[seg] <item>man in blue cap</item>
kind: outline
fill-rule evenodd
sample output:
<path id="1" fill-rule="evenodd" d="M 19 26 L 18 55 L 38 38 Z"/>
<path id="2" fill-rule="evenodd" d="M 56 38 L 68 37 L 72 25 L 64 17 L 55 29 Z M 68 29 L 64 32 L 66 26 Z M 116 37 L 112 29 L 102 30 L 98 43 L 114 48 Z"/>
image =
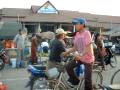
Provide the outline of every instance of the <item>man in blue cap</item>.
<path id="1" fill-rule="evenodd" d="M 75 35 L 73 43 L 74 43 L 74 46 L 72 48 L 62 54 L 65 56 L 70 53 L 73 52 L 78 52 L 75 55 L 75 59 L 69 62 L 66 67 L 67 72 L 69 76 L 69 77 L 68 81 L 73 85 L 78 85 L 79 83 L 79 79 L 74 72 L 74 68 L 78 67 L 79 65 L 84 64 L 85 68 L 85 89 L 83 90 L 92 90 L 92 65 L 94 61 L 94 55 L 93 51 L 92 40 L 90 32 L 85 28 L 86 26 L 86 20 L 83 18 L 74 18 L 72 22 L 75 27 L 77 31 L 76 35 Z"/>

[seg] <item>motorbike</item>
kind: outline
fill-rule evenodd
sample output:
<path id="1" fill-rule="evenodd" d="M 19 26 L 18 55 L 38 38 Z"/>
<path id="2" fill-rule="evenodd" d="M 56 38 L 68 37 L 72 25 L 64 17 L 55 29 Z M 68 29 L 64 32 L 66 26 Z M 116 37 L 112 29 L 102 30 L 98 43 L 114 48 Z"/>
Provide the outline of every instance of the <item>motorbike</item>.
<path id="1" fill-rule="evenodd" d="M 39 87 L 41 90 L 45 90 L 43 89 L 47 90 L 49 87 L 48 83 L 46 79 L 46 73 L 45 75 L 46 69 L 46 65 L 44 64 L 45 65 L 41 64 L 37 64 L 39 65 L 29 65 L 27 69 L 28 73 L 30 74 L 28 83 L 27 83 L 25 87 L 30 87 L 30 90 L 34 90 L 33 85 L 35 85 L 37 80 L 39 80 Z"/>
<path id="2" fill-rule="evenodd" d="M 38 65 L 28 65 L 28 66 L 27 70 L 30 75 L 29 77 L 29 81 L 27 83 L 25 87 L 30 87 L 30 90 L 36 90 L 34 89 L 36 85 L 37 88 L 38 86 L 40 90 L 49 90 L 50 89 L 51 90 L 52 86 L 48 81 L 48 78 L 54 78 L 52 77 L 56 78 L 55 77 L 57 78 L 59 75 L 60 74 L 57 70 L 57 68 L 52 68 L 54 69 L 47 70 L 47 66 L 46 63 L 48 62 L 44 61 L 40 61 Z M 46 73 L 48 72 L 51 74 Z M 39 81 L 39 85 L 38 83 Z"/>
<path id="3" fill-rule="evenodd" d="M 5 49 L 1 49 L 0 54 L 0 70 L 2 70 L 5 66 L 6 63 L 9 63 L 9 58 Z"/>
<path id="4" fill-rule="evenodd" d="M 54 68 L 47 70 L 47 69 L 46 65 L 42 63 L 43 64 L 33 65 L 29 65 L 27 69 L 27 70 L 30 74 L 29 80 L 25 87 L 30 87 L 30 90 L 36 90 L 34 89 L 39 88 L 41 90 L 53 90 L 53 86 L 54 88 L 53 84 L 48 80 L 51 80 L 51 82 L 53 78 L 58 78 L 60 74 L 60 72 L 56 69 L 58 68 Z M 65 57 L 62 64 L 65 64 L 65 61 L 67 63 L 68 62 L 74 58 L 73 56 L 68 56 L 66 59 Z M 79 71 L 80 67 L 78 69 L 77 67 L 75 71 L 78 77 L 79 75 L 80 77 L 80 72 L 81 74 L 84 73 Z M 46 63 L 45 61 L 44 63 Z"/>

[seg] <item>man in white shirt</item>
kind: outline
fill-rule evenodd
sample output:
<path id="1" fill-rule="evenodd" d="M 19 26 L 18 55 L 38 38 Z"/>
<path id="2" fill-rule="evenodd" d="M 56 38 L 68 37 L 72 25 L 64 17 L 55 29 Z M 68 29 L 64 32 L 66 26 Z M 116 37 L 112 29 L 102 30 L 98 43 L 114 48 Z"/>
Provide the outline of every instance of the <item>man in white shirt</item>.
<path id="1" fill-rule="evenodd" d="M 13 40 L 15 44 L 17 49 L 18 49 L 17 62 L 17 67 L 24 67 L 23 61 L 24 57 L 23 59 L 24 54 L 25 42 L 25 38 L 24 37 L 21 29 L 19 29 L 19 33 L 15 36 L 14 40 Z"/>

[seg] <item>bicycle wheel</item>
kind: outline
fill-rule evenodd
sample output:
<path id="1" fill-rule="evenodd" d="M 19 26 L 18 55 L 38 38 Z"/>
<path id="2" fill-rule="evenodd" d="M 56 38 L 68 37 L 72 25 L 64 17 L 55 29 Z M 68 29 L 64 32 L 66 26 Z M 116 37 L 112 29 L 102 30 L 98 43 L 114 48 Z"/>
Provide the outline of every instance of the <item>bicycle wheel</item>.
<path id="1" fill-rule="evenodd" d="M 100 71 L 96 70 L 93 70 L 92 75 L 92 80 L 93 90 L 96 90 L 100 88 L 99 85 L 102 85 L 103 79 L 103 77 Z"/>
<path id="2" fill-rule="evenodd" d="M 79 84 L 76 88 L 76 90 L 84 90 L 85 86 L 85 80 L 83 76 L 81 79 L 80 77 L 80 81 Z"/>
<path id="3" fill-rule="evenodd" d="M 60 84 L 56 87 L 55 85 L 55 88 L 52 90 L 68 90 L 62 81 L 61 83 L 58 83 Z M 55 82 L 55 84 L 56 84 L 56 83 Z"/>
<path id="4" fill-rule="evenodd" d="M 84 90 L 84 74 L 83 76 L 79 76 L 80 81 L 79 84 L 73 87 L 69 86 L 68 81 L 67 82 L 69 75 L 68 77 L 67 73 L 64 73 L 62 77 L 62 84 L 61 82 L 62 89 L 59 90 Z M 57 90 L 57 89 L 56 88 L 56 90 Z"/>
<path id="5" fill-rule="evenodd" d="M 116 71 L 113 75 L 111 79 L 111 84 L 120 84 L 120 69 Z"/>
<path id="6" fill-rule="evenodd" d="M 113 68 L 117 66 L 117 60 L 115 55 L 113 54 L 111 58 L 110 59 L 110 66 Z"/>
<path id="7" fill-rule="evenodd" d="M 50 89 L 49 86 L 49 85 L 46 79 L 42 79 L 40 78 L 36 80 L 35 81 L 33 85 L 33 89 L 31 90 L 45 90 Z"/>
<path id="8" fill-rule="evenodd" d="M 97 70 L 101 72 L 102 72 L 103 69 L 102 68 L 99 64 L 101 62 L 98 62 L 93 65 L 93 70 Z"/>
<path id="9" fill-rule="evenodd" d="M 61 79 L 62 85 L 62 86 L 64 89 L 63 90 L 69 89 L 70 87 L 68 83 L 68 79 L 69 77 L 67 73 L 68 72 L 64 72 Z"/>

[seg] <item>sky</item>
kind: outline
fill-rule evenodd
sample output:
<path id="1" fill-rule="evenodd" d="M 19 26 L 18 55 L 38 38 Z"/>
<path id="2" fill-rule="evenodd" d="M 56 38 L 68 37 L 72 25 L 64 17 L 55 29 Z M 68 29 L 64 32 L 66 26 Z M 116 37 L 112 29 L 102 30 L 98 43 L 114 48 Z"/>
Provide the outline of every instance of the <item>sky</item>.
<path id="1" fill-rule="evenodd" d="M 94 14 L 107 15 L 116 16 L 120 16 L 120 9 L 119 11 L 120 5 L 120 0 L 49 0 L 56 8 L 56 9 L 61 10 L 67 10 L 76 11 L 88 13 Z M 0 8 L 26 8 L 30 9 L 31 5 L 36 5 L 40 6 L 43 5 L 47 0 L 0 0 Z"/>

